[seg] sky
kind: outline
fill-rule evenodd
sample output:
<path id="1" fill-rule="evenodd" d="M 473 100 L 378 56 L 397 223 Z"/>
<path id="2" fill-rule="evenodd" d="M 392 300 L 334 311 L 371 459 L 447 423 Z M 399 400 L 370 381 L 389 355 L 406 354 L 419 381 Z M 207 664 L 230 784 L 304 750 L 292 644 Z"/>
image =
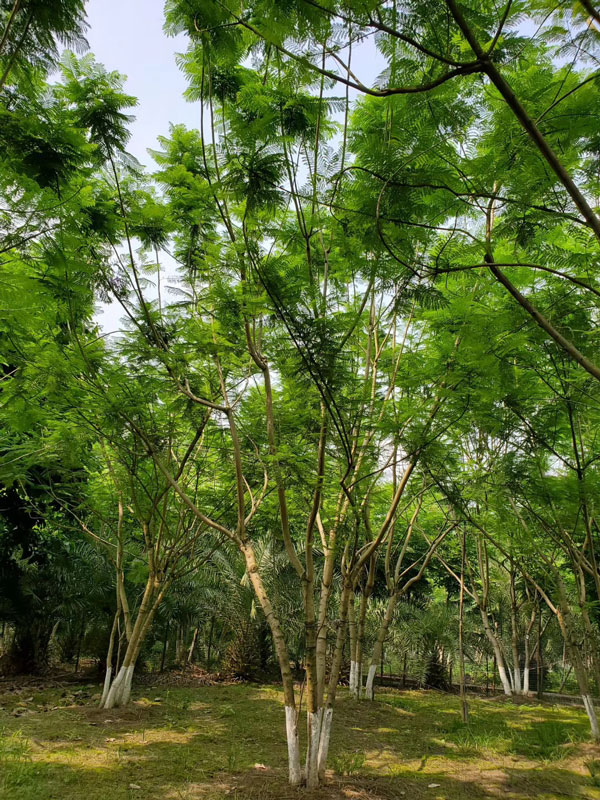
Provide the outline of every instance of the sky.
<path id="1" fill-rule="evenodd" d="M 86 6 L 89 26 L 87 34 L 90 50 L 108 70 L 115 70 L 127 76 L 125 90 L 138 98 L 139 104 L 133 112 L 137 118 L 131 127 L 132 135 L 128 150 L 145 165 L 150 166 L 151 161 L 146 149 L 157 147 L 157 136 L 169 134 L 169 122 L 183 122 L 189 127 L 199 127 L 199 109 L 197 104 L 188 103 L 182 96 L 187 84 L 175 61 L 176 53 L 186 51 L 186 36 L 168 37 L 163 30 L 163 0 L 89 0 Z"/>

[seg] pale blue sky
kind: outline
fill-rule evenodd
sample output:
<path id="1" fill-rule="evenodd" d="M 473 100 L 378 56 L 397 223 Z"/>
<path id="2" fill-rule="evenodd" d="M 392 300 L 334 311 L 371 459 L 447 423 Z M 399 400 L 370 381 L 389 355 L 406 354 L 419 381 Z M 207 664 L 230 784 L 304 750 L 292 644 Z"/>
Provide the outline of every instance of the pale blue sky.
<path id="1" fill-rule="evenodd" d="M 182 36 L 175 38 L 167 37 L 163 31 L 163 0 L 89 0 L 87 4 L 89 28 L 87 35 L 91 52 L 108 70 L 117 70 L 127 76 L 126 91 L 138 97 L 139 104 L 134 112 L 136 119 L 131 128 L 132 137 L 128 150 L 144 164 L 150 164 L 147 148 L 155 148 L 157 135 L 168 134 L 169 122 L 183 122 L 189 127 L 199 127 L 199 107 L 184 100 L 182 94 L 186 87 L 185 79 L 175 63 L 175 54 L 186 50 L 186 38 Z"/>

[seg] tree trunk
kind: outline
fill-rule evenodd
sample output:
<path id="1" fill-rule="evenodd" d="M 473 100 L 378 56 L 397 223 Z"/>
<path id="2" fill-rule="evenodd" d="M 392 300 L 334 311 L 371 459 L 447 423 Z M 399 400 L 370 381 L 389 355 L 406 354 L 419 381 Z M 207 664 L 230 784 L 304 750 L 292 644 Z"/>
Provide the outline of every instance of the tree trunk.
<path id="1" fill-rule="evenodd" d="M 515 577 L 513 572 L 511 572 L 510 581 L 511 613 L 511 643 L 513 667 L 513 689 L 516 694 L 522 694 L 521 680 L 520 661 L 519 653 L 517 600 L 516 596 Z"/>
<path id="2" fill-rule="evenodd" d="M 356 695 L 357 699 L 361 699 L 363 692 L 363 651 L 365 634 L 366 616 L 369 599 L 374 588 L 376 560 L 374 554 L 369 561 L 369 568 L 367 580 L 361 594 L 360 612 L 357 631 L 356 660 L 358 672 L 356 682 Z M 379 657 L 375 663 L 375 673 L 377 668 L 377 663 Z"/>
<path id="3" fill-rule="evenodd" d="M 261 578 L 253 547 L 249 542 L 241 542 L 240 548 L 244 556 L 249 577 L 272 634 L 281 674 L 284 695 L 287 745 L 288 749 L 288 771 L 290 784 L 296 786 L 302 783 L 302 771 L 300 763 L 300 754 L 297 713 L 293 681 L 288 650 L 279 620 L 275 613 Z"/>
<path id="4" fill-rule="evenodd" d="M 393 618 L 398 598 L 398 593 L 394 592 L 389 598 L 383 618 L 380 624 L 368 672 L 365 689 L 365 697 L 370 700 L 374 700 L 374 680 L 377 668 L 377 665 L 381 658 L 383 650 L 383 646 L 388 633 L 389 627 Z M 405 665 L 406 663 L 406 654 L 405 656 Z"/>
<path id="5" fill-rule="evenodd" d="M 200 627 L 196 626 L 193 633 L 192 639 L 187 656 L 187 661 L 188 665 L 192 663 L 194 652 L 196 645 L 198 636 L 199 628 Z"/>
<path id="6" fill-rule="evenodd" d="M 100 707 L 103 708 L 110 688 L 112 676 L 112 668 L 114 645 L 115 638 L 117 630 L 120 613 L 118 609 L 115 614 L 110 634 L 106 662 L 106 669 L 103 690 L 100 702 Z"/>
<path id="7" fill-rule="evenodd" d="M 526 649 L 524 665 L 523 670 L 523 678 L 522 693 L 525 697 L 529 694 L 530 672 L 530 662 L 527 644 L 527 639 L 526 641 Z"/>
<path id="8" fill-rule="evenodd" d="M 343 649 L 345 639 L 348 614 L 348 608 L 353 588 L 349 581 L 345 580 L 340 601 L 340 615 L 332 664 L 327 693 L 327 700 L 322 712 L 321 728 L 318 758 L 318 775 L 320 779 L 324 777 L 328 755 L 334 706 L 341 665 Z"/>
<path id="9" fill-rule="evenodd" d="M 211 621 L 207 650 L 207 670 L 210 670 L 211 665 L 212 645 L 214 629 L 214 623 L 215 619 L 212 616 Z"/>
<path id="10" fill-rule="evenodd" d="M 480 608 L 480 612 L 483 624 L 484 630 L 492 646 L 499 676 L 502 684 L 505 695 L 512 696 L 512 689 L 505 665 L 504 655 L 500 644 L 496 636 L 489 623 L 489 619 L 485 610 Z"/>
<path id="11" fill-rule="evenodd" d="M 469 718 L 468 704 L 466 699 L 465 678 L 464 649 L 463 643 L 464 623 L 464 600 L 465 578 L 465 561 L 466 539 L 466 530 L 463 525 L 461 544 L 461 568 L 460 583 L 459 606 L 459 658 L 460 692 L 462 719 L 464 724 L 468 724 Z"/>
<path id="12" fill-rule="evenodd" d="M 597 743 L 600 739 L 600 730 L 596 713 L 592 699 L 586 670 L 578 646 L 574 640 L 572 632 L 571 614 L 567 604 L 565 591 L 561 581 L 559 584 L 559 590 L 561 597 L 561 603 L 557 610 L 557 617 L 577 680 L 584 707 L 588 716 L 593 738 Z"/>
<path id="13" fill-rule="evenodd" d="M 537 697 L 541 700 L 543 696 L 543 652 L 542 643 L 541 610 L 538 616 L 537 649 L 536 657 L 537 669 Z"/>
<path id="14" fill-rule="evenodd" d="M 348 613 L 348 623 L 350 643 L 350 663 L 349 686 L 350 694 L 357 698 L 359 690 L 358 677 L 359 672 L 357 658 L 358 637 L 357 636 L 357 626 L 355 608 L 355 594 L 353 592 L 349 602 Z"/>

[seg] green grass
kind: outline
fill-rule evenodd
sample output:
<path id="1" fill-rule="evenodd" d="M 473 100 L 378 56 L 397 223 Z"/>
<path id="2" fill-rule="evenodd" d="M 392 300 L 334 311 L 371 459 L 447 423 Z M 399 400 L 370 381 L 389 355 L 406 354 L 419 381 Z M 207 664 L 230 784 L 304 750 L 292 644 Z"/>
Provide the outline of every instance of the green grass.
<path id="1" fill-rule="evenodd" d="M 234 685 L 183 689 L 134 691 L 134 702 L 124 710 L 100 711 L 93 697 L 97 687 L 0 695 L 0 799 L 5 800 L 164 800 L 271 800 L 306 796 L 306 792 L 287 788 L 285 770 L 286 751 L 281 691 L 269 686 Z M 589 743 L 587 719 L 579 708 L 509 704 L 502 700 L 470 699 L 470 724 L 460 722 L 458 698 L 433 692 L 383 692 L 374 703 L 356 702 L 343 692 L 335 713 L 327 785 L 313 796 L 320 798 L 348 798 L 448 800 L 496 798 L 600 798 L 600 748 Z"/>

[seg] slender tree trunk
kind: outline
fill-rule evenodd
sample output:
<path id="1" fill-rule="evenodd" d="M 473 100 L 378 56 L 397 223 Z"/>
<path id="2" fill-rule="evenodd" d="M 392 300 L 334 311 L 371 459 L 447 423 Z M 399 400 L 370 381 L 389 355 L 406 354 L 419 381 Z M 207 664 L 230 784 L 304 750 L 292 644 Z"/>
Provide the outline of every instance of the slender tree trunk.
<path id="1" fill-rule="evenodd" d="M 318 770 L 319 778 L 323 778 L 325 773 L 328 755 L 334 706 L 342 659 L 348 615 L 348 608 L 353 588 L 351 581 L 346 578 L 344 582 L 340 603 L 340 614 L 332 663 L 327 693 L 327 699 L 323 709 L 318 759 Z"/>
<path id="2" fill-rule="evenodd" d="M 365 634 L 366 616 L 369 599 L 372 593 L 374 585 L 376 561 L 374 554 L 369 561 L 369 567 L 368 578 L 361 594 L 360 613 L 357 631 L 356 660 L 357 665 L 356 694 L 357 699 L 361 699 L 363 695 L 363 651 Z M 375 673 L 377 668 L 377 663 L 379 657 L 375 663 Z"/>
<path id="3" fill-rule="evenodd" d="M 322 707 L 324 702 L 326 663 L 327 639 L 327 617 L 333 579 L 335 560 L 335 547 L 336 531 L 331 532 L 329 544 L 325 551 L 325 557 L 321 582 L 317 628 L 316 659 L 318 702 L 319 707 Z"/>
<path id="4" fill-rule="evenodd" d="M 24 42 L 26 41 L 30 26 L 35 14 L 32 10 L 29 15 L 22 34 L 19 40 L 15 45 L 11 54 L 4 72 L 0 78 L 0 89 L 4 88 L 4 86 L 13 68 L 19 53 Z"/>
<path id="5" fill-rule="evenodd" d="M 543 656 L 542 639 L 541 616 L 541 611 L 538 616 L 537 648 L 536 658 L 537 668 L 537 697 L 541 700 L 543 696 Z"/>
<path id="6" fill-rule="evenodd" d="M 357 625 L 355 607 L 355 594 L 353 592 L 349 602 L 348 613 L 348 622 L 350 646 L 350 663 L 349 686 L 350 693 L 356 698 L 358 698 L 358 677 L 357 648 L 358 641 L 357 632 Z"/>
<path id="7" fill-rule="evenodd" d="M 114 617 L 109 639 L 108 651 L 107 652 L 105 677 L 102 695 L 100 702 L 100 707 L 104 707 L 105 702 L 110 688 L 112 675 L 112 667 L 114 647 L 114 643 L 117 630 L 120 611 L 117 610 Z"/>
<path id="8" fill-rule="evenodd" d="M 197 625 L 194 630 L 191 643 L 189 649 L 187 657 L 187 663 L 190 664 L 192 663 L 194 652 L 196 645 L 198 636 L 199 628 Z"/>
<path id="9" fill-rule="evenodd" d="M 464 639 L 464 609 L 465 567 L 466 535 L 466 530 L 463 525 L 461 545 L 461 571 L 460 582 L 459 605 L 459 663 L 460 685 L 460 692 L 462 719 L 464 724 L 468 724 L 469 718 L 469 713 L 465 685 L 465 671 L 463 637 Z"/>
<path id="10" fill-rule="evenodd" d="M 382 619 L 379 627 L 371 661 L 368 672 L 365 689 L 365 697 L 370 700 L 374 700 L 374 680 L 378 663 L 382 657 L 384 643 L 389 631 L 389 627 L 392 622 L 398 598 L 398 593 L 394 592 L 389 598 L 384 615 Z M 406 653 L 405 655 L 405 665 L 406 663 Z"/>
<path id="11" fill-rule="evenodd" d="M 521 694 L 522 691 L 521 682 L 520 659 L 519 654 L 518 619 L 517 602 L 514 572 L 511 571 L 510 582 L 511 612 L 511 643 L 513 667 L 513 689 L 516 694 Z"/>
<path id="12" fill-rule="evenodd" d="M 525 652 L 524 657 L 523 676 L 522 693 L 525 697 L 529 694 L 530 672 L 530 663 L 529 640 L 529 635 L 530 634 L 526 633 L 525 638 Z"/>
<path id="13" fill-rule="evenodd" d="M 8 40 L 9 34 L 13 23 L 18 13 L 21 6 L 21 0 L 14 0 L 14 2 L 9 16 L 4 31 L 0 40 L 0 54 L 3 49 L 5 44 Z"/>
<path id="14" fill-rule="evenodd" d="M 590 724 L 592 735 L 595 741 L 600 741 L 600 729 L 596 712 L 593 703 L 589 686 L 587 672 L 581 656 L 579 648 L 573 637 L 571 615 L 564 587 L 560 578 L 559 581 L 560 604 L 555 612 L 564 638 L 570 661 L 573 667 L 582 699 Z"/>
<path id="15" fill-rule="evenodd" d="M 316 652 L 317 640 L 314 589 L 313 532 L 315 519 L 318 507 L 313 507 L 314 516 L 308 524 L 306 542 L 306 565 L 303 583 L 304 594 L 306 694 L 307 710 L 307 747 L 305 767 L 306 785 L 308 789 L 316 789 L 319 783 L 318 759 L 322 720 L 322 708 L 319 704 L 318 693 L 317 656 Z"/>
<path id="16" fill-rule="evenodd" d="M 526 696 L 529 694 L 531 662 L 532 654 L 531 656 L 530 638 L 537 618 L 538 612 L 537 605 L 534 605 L 529 622 L 526 629 L 524 639 L 524 652 L 523 681 L 522 693 Z"/>
<path id="17" fill-rule="evenodd" d="M 211 620 L 207 650 L 207 669 L 210 670 L 211 664 L 211 657 L 212 653 L 211 652 L 213 636 L 214 628 L 214 624 L 215 618 L 213 616 Z"/>

